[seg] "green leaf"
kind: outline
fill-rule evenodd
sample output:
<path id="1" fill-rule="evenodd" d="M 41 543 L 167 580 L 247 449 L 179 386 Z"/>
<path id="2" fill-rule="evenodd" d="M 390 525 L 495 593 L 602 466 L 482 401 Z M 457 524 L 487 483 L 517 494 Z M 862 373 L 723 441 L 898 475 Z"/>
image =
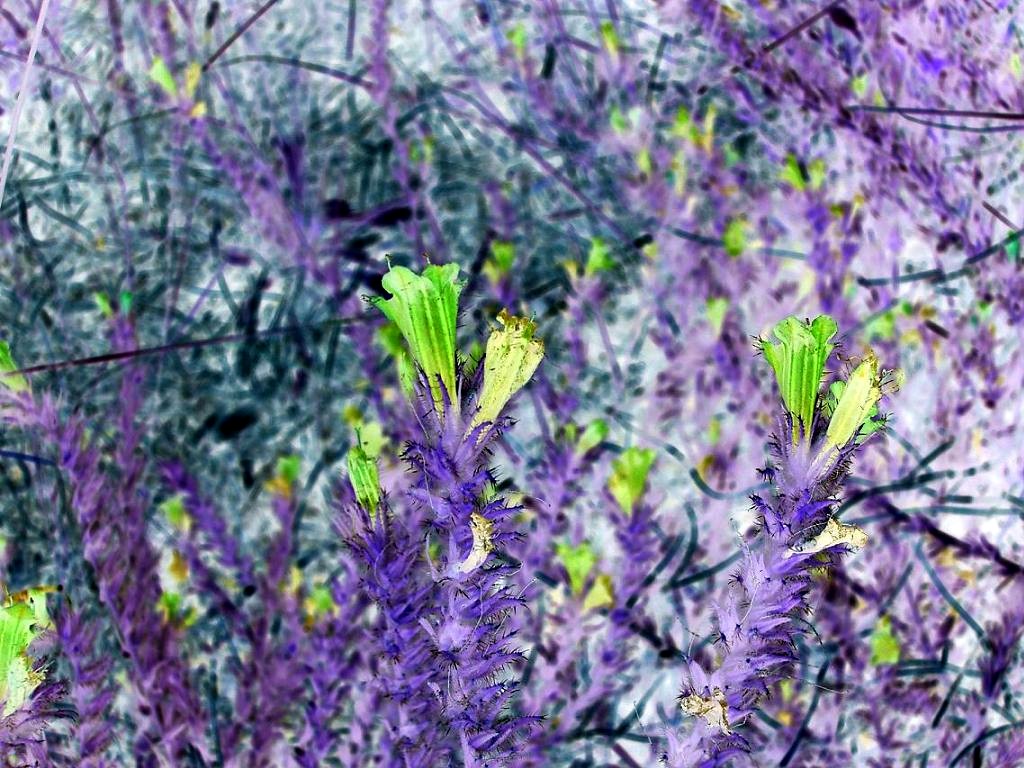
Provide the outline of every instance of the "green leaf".
<path id="1" fill-rule="evenodd" d="M 709 421 L 706 433 L 707 442 L 711 445 L 717 444 L 721 437 L 721 419 L 714 415 Z"/>
<path id="2" fill-rule="evenodd" d="M 677 112 L 672 131 L 674 135 L 680 138 L 687 138 L 691 136 L 693 125 L 690 113 L 685 107 L 680 107 Z"/>
<path id="3" fill-rule="evenodd" d="M 301 463 L 301 457 L 294 455 L 289 455 L 278 459 L 276 467 L 277 474 L 290 486 L 294 485 L 298 478 L 300 473 Z"/>
<path id="4" fill-rule="evenodd" d="M 1005 245 L 1005 249 L 1008 259 L 1012 261 L 1017 261 L 1020 251 L 1020 236 L 1017 235 Z"/>
<path id="5" fill-rule="evenodd" d="M 595 579 L 583 602 L 582 608 L 584 612 L 606 607 L 611 609 L 615 604 L 614 586 L 611 577 L 607 574 L 599 574 Z"/>
<path id="6" fill-rule="evenodd" d="M 308 596 L 304 602 L 304 606 L 308 615 L 314 620 L 334 613 L 338 607 L 334 601 L 333 594 L 327 585 L 317 585 L 312 588 Z"/>
<path id="7" fill-rule="evenodd" d="M 184 499 L 181 495 L 176 495 L 167 499 L 160 504 L 158 509 L 167 521 L 175 528 L 180 530 L 184 530 L 188 527 L 189 521 L 189 517 L 185 508 Z"/>
<path id="8" fill-rule="evenodd" d="M 147 76 L 170 96 L 173 98 L 177 98 L 177 88 L 176 83 L 172 74 L 164 61 L 160 56 L 155 56 Z"/>
<path id="9" fill-rule="evenodd" d="M 864 330 L 866 338 L 869 342 L 878 339 L 891 340 L 895 335 L 896 328 L 895 321 L 895 313 L 891 309 L 874 316 L 865 326 Z"/>
<path id="10" fill-rule="evenodd" d="M 584 455 L 604 441 L 609 433 L 609 428 L 606 422 L 601 419 L 596 419 L 590 422 L 578 439 L 576 446 L 576 453 L 580 456 Z"/>
<path id="11" fill-rule="evenodd" d="M 600 28 L 601 35 L 604 46 L 613 56 L 618 55 L 620 46 L 619 39 L 614 25 L 611 20 L 606 20 L 601 23 Z"/>
<path id="12" fill-rule="evenodd" d="M 510 272 L 515 262 L 516 253 L 514 244 L 507 241 L 493 241 L 490 246 L 490 255 L 483 267 L 483 271 L 492 282 L 496 283 Z"/>
<path id="13" fill-rule="evenodd" d="M 376 459 L 369 457 L 361 447 L 357 445 L 350 449 L 347 455 L 347 462 L 350 482 L 359 504 L 373 517 L 379 504 L 381 495 L 378 469 Z"/>
<path id="14" fill-rule="evenodd" d="M 508 31 L 507 36 L 515 51 L 518 58 L 524 58 L 528 39 L 525 25 L 521 22 L 516 24 L 513 28 Z"/>
<path id="15" fill-rule="evenodd" d="M 0 375 L 0 383 L 11 391 L 16 393 L 30 391 L 30 386 L 28 381 L 23 374 L 10 375 L 15 371 L 19 370 L 19 366 L 14 362 L 8 343 L 4 341 L 0 341 Z"/>
<path id="16" fill-rule="evenodd" d="M 618 503 L 624 513 L 631 514 L 637 502 L 643 494 L 649 472 L 653 464 L 656 455 L 654 450 L 635 447 L 629 447 L 612 464 L 613 471 L 608 483 L 608 488 L 613 497 Z"/>
<path id="17" fill-rule="evenodd" d="M 186 66 L 185 79 L 185 84 L 184 88 L 186 96 L 190 99 L 194 97 L 197 88 L 202 74 L 202 68 L 198 61 L 192 61 Z"/>
<path id="18" fill-rule="evenodd" d="M 728 222 L 723 233 L 722 241 L 725 250 L 728 255 L 732 257 L 737 257 L 742 254 L 746 247 L 746 225 L 742 218 L 735 218 Z"/>
<path id="19" fill-rule="evenodd" d="M 511 399 L 531 378 L 544 356 L 544 343 L 535 337 L 535 324 L 526 318 L 512 316 L 503 310 L 497 317 L 503 328 L 493 331 L 488 339 L 484 361 L 484 375 L 477 410 L 470 425 L 471 429 L 484 422 L 494 422 Z"/>
<path id="20" fill-rule="evenodd" d="M 611 127 L 616 134 L 623 134 L 628 130 L 629 124 L 627 119 L 618 106 L 613 106 L 610 111 L 610 116 L 609 118 Z"/>
<path id="21" fill-rule="evenodd" d="M 638 151 L 636 158 L 637 168 L 644 176 L 650 176 L 653 171 L 653 165 L 650 153 L 648 149 L 645 147 Z"/>
<path id="22" fill-rule="evenodd" d="M 715 297 L 707 299 L 705 311 L 707 319 L 713 330 L 713 336 L 720 337 L 725 317 L 729 307 L 729 299 L 722 297 Z"/>
<path id="23" fill-rule="evenodd" d="M 597 556 L 588 542 L 585 541 L 575 547 L 565 543 L 556 544 L 556 553 L 569 576 L 570 586 L 574 595 L 581 594 L 591 570 L 598 560 Z"/>
<path id="24" fill-rule="evenodd" d="M 612 269 L 615 265 L 615 262 L 611 255 L 610 248 L 602 238 L 593 236 L 584 273 L 589 276 Z"/>
<path id="25" fill-rule="evenodd" d="M 901 647 L 897 637 L 893 634 L 889 617 L 883 616 L 879 620 L 869 639 L 871 651 L 870 664 L 874 666 L 893 665 L 899 663 Z"/>
<path id="26" fill-rule="evenodd" d="M 397 326 L 413 359 L 426 376 L 438 408 L 443 408 L 442 386 L 447 393 L 453 407 L 457 409 L 455 382 L 456 330 L 459 297 L 463 286 L 458 280 L 459 267 L 455 264 L 428 265 L 419 276 L 405 267 L 393 266 L 382 280 L 383 288 L 392 298 L 386 300 L 375 296 L 370 301 Z"/>
<path id="27" fill-rule="evenodd" d="M 811 189 L 816 190 L 821 188 L 827 176 L 827 167 L 824 160 L 820 159 L 816 159 L 808 165 L 808 172 Z"/>
<path id="28" fill-rule="evenodd" d="M 157 610 L 163 615 L 164 621 L 170 624 L 176 623 L 181 611 L 183 599 L 181 594 L 174 592 L 162 592 L 157 604 Z"/>
<path id="29" fill-rule="evenodd" d="M 806 187 L 806 180 L 800 166 L 798 158 L 793 154 L 788 154 L 782 171 L 780 174 L 780 179 L 786 182 L 799 191 L 803 191 Z"/>
<path id="30" fill-rule="evenodd" d="M 493 241 L 490 248 L 492 260 L 501 271 L 507 273 L 512 267 L 514 263 L 516 253 L 514 244 L 507 241 Z"/>
<path id="31" fill-rule="evenodd" d="M 94 302 L 104 318 L 110 319 L 114 316 L 114 311 L 109 299 L 104 292 L 95 292 L 93 295 Z"/>
<path id="32" fill-rule="evenodd" d="M 794 443 L 798 440 L 801 428 L 804 434 L 808 433 L 812 422 L 825 363 L 834 346 L 830 341 L 837 332 L 838 328 L 834 318 L 822 314 L 809 324 L 791 315 L 774 327 L 773 333 L 778 342 L 763 340 L 760 344 L 761 350 L 774 371 L 784 405 L 794 420 Z"/>

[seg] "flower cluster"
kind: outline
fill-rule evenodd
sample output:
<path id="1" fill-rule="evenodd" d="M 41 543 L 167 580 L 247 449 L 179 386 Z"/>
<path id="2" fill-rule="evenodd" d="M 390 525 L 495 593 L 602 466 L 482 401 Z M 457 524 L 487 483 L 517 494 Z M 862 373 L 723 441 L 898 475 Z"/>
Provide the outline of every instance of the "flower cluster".
<path id="1" fill-rule="evenodd" d="M 10 1 L 0 6 L 0 247 L 0 765 L 193 768 L 674 766 L 1019 765 L 1024 749 L 1022 466 L 1018 383 L 1024 379 L 1019 126 L 1024 103 L 1020 0 L 667 0 L 287 3 Z"/>

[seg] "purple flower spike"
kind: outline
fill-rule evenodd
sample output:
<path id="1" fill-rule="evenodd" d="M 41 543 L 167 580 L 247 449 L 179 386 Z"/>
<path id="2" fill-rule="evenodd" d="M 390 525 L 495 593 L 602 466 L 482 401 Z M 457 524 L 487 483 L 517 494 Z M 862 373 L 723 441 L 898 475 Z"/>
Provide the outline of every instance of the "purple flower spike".
<path id="1" fill-rule="evenodd" d="M 761 525 L 755 538 L 742 544 L 743 559 L 729 592 L 717 612 L 718 665 L 710 674 L 692 660 L 679 700 L 680 708 L 697 722 L 688 739 L 671 739 L 666 759 L 671 766 L 691 766 L 691 749 L 701 749 L 706 756 L 705 766 L 720 765 L 729 756 L 750 748 L 743 728 L 774 685 L 792 677 L 794 664 L 800 659 L 795 640 L 809 631 L 804 617 L 811 609 L 810 597 L 814 571 L 838 561 L 841 553 L 866 546 L 865 533 L 830 516 L 848 470 L 850 460 L 866 438 L 878 429 L 876 403 L 897 377 L 879 372 L 877 361 L 871 353 L 831 395 L 820 400 L 818 391 L 835 324 L 825 316 L 809 326 L 792 317 L 779 326 L 788 330 L 769 358 L 783 392 L 785 408 L 772 444 L 774 463 L 763 471 L 770 484 L 770 495 L 751 497 Z M 812 329 L 819 326 L 826 329 L 819 335 Z"/>

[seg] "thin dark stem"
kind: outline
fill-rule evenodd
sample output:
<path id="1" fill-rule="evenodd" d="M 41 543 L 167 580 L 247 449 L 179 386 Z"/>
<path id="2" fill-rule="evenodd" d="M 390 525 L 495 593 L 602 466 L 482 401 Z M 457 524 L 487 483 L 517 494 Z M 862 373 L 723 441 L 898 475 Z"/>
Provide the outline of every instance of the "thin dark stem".
<path id="1" fill-rule="evenodd" d="M 1004 214 L 986 201 L 982 201 L 982 206 L 990 213 L 1002 223 L 1012 230 L 1016 231 L 1020 229 L 1017 225 L 1013 224 Z"/>
<path id="2" fill-rule="evenodd" d="M 851 111 L 856 111 L 903 114 L 908 115 L 923 115 L 970 118 L 977 118 L 1016 121 L 1024 121 L 1024 113 L 1001 112 L 977 110 L 962 110 L 935 108 L 919 108 L 896 106 L 847 105 L 845 108 Z"/>
<path id="3" fill-rule="evenodd" d="M 780 47 L 790 40 L 815 23 L 830 12 L 838 5 L 838 2 L 833 2 L 772 41 L 762 47 L 761 52 L 767 54 Z"/>
<path id="4" fill-rule="evenodd" d="M 338 318 L 311 325 L 288 326 L 269 330 L 254 334 L 246 332 L 196 340 L 184 340 L 154 347 L 116 352 L 81 358 L 39 364 L 1 374 L 3 376 L 29 375 L 75 367 L 100 364 L 160 354 L 183 349 L 191 349 L 281 335 L 307 330 L 323 328 L 331 325 L 357 322 L 360 318 Z"/>
<path id="5" fill-rule="evenodd" d="M 213 63 L 242 35 L 263 15 L 279 1 L 277 0 L 269 0 L 232 33 L 218 49 L 207 59 L 202 68 L 204 72 L 208 70 Z"/>

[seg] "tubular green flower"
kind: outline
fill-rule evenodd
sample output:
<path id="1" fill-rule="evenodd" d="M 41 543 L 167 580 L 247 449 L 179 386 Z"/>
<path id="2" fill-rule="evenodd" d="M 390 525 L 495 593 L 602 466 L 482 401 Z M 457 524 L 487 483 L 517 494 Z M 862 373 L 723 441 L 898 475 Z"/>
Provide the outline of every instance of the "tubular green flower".
<path id="1" fill-rule="evenodd" d="M 415 362 L 427 377 L 435 403 L 439 408 L 443 408 L 442 385 L 454 409 L 458 409 L 455 387 L 455 344 L 458 303 L 462 285 L 458 280 L 459 267 L 455 264 L 440 265 L 428 265 L 419 276 L 404 266 L 392 266 L 381 283 L 392 299 L 371 298 L 371 303 L 383 312 L 399 329 Z"/>
<path id="2" fill-rule="evenodd" d="M 844 386 L 828 425 L 826 444 L 828 448 L 837 448 L 846 444 L 858 433 L 883 394 L 880 385 L 878 359 L 870 352 L 852 373 Z"/>
<path id="3" fill-rule="evenodd" d="M 793 418 L 793 441 L 798 443 L 800 434 L 809 435 L 826 360 L 834 347 L 830 342 L 838 330 L 836 321 L 828 315 L 821 315 L 809 323 L 791 315 L 775 326 L 773 333 L 779 342 L 762 340 L 760 346 L 766 359 L 773 368 L 785 407 Z"/>
<path id="4" fill-rule="evenodd" d="M 514 395 L 528 383 L 544 356 L 544 343 L 534 336 L 536 325 L 527 318 L 516 317 L 503 310 L 497 318 L 504 328 L 492 331 L 487 343 L 484 364 L 484 378 L 477 411 L 470 425 L 470 430 L 485 422 L 494 422 Z"/>

